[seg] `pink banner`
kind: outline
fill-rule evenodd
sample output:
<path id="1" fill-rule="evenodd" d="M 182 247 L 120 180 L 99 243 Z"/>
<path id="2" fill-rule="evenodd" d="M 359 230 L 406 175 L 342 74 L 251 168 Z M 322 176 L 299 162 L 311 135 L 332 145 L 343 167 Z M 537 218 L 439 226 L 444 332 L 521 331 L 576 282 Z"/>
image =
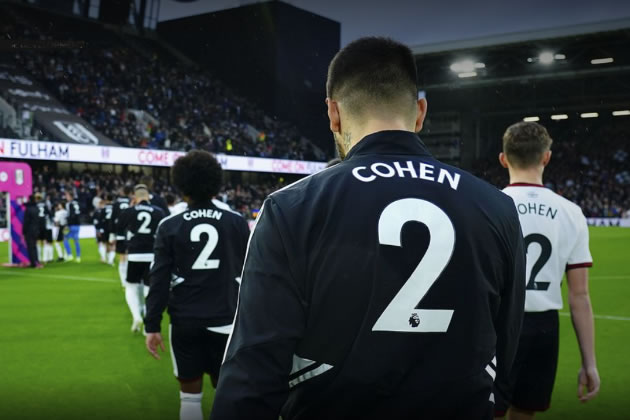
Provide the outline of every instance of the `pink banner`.
<path id="1" fill-rule="evenodd" d="M 29 197 L 32 193 L 32 174 L 30 166 L 26 163 L 0 162 L 0 192 L 8 192 L 13 198 L 22 197 Z"/>

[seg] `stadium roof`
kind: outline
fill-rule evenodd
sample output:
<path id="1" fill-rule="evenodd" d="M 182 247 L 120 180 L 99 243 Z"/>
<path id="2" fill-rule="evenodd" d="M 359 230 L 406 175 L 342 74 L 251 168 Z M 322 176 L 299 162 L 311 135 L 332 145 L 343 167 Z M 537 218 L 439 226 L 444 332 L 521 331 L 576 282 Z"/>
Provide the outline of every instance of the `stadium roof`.
<path id="1" fill-rule="evenodd" d="M 390 2 L 375 0 L 365 0 L 358 2 L 331 0 L 285 0 L 284 2 L 339 22 L 342 28 L 340 44 L 344 45 L 361 36 L 372 35 L 388 36 L 402 41 L 415 48 L 418 53 L 425 53 L 436 48 L 451 49 L 494 44 L 503 39 L 503 43 L 533 39 L 563 36 L 573 34 L 615 29 L 620 27 L 597 28 L 598 23 L 619 19 L 630 20 L 630 1 L 608 0 L 589 1 L 585 0 L 529 0 L 525 2 L 518 0 L 479 0 L 473 3 L 467 0 L 397 0 Z M 161 0 L 159 20 L 167 20 L 241 6 L 256 2 L 256 0 Z M 470 43 L 457 46 L 462 40 Z"/>

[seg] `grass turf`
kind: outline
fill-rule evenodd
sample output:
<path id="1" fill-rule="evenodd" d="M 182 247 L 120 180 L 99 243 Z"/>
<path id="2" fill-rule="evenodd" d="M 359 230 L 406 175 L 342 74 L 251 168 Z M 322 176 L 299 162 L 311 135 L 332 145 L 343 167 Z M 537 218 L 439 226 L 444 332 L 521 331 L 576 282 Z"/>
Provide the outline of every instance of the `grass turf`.
<path id="1" fill-rule="evenodd" d="M 123 419 L 127 418 L 178 419 L 179 396 L 178 384 L 173 377 L 168 347 L 160 362 L 152 359 L 145 350 L 143 336 L 129 333 L 131 321 L 116 269 L 99 263 L 94 240 L 83 240 L 83 263 L 52 263 L 43 270 L 0 268 L 0 418 L 14 419 L 61 418 Z M 591 228 L 591 249 L 595 262 L 591 272 L 591 293 L 595 314 L 620 317 L 626 319 L 596 319 L 597 351 L 602 387 L 600 396 L 587 404 L 580 404 L 576 397 L 576 378 L 579 365 L 579 353 L 569 317 L 561 315 L 560 359 L 551 410 L 539 416 L 544 419 L 626 419 L 630 404 L 624 387 L 630 380 L 630 308 L 627 302 L 630 292 L 630 267 L 627 263 L 630 246 L 630 229 L 612 228 Z M 207 379 L 204 388 L 204 412 L 207 419 L 214 393 Z M 6 244 L 0 244 L 0 262 L 6 262 Z"/>

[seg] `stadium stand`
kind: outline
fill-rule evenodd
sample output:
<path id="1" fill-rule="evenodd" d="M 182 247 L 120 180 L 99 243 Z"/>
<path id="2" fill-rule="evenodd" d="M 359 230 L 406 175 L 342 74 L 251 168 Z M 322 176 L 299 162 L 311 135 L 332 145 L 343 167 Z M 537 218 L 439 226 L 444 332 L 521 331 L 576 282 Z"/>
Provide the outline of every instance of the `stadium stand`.
<path id="1" fill-rule="evenodd" d="M 135 185 L 144 174 L 129 172 L 125 174 L 117 174 L 87 171 L 58 174 L 45 167 L 34 177 L 34 193 L 39 192 L 52 203 L 63 200 L 63 192 L 69 190 L 73 192 L 78 201 L 81 208 L 84 223 L 90 223 L 92 213 L 96 205 L 98 198 L 110 193 L 116 194 L 123 185 Z M 249 220 L 254 219 L 266 196 L 283 186 L 285 178 L 269 175 L 255 184 L 236 181 L 226 181 L 217 198 L 226 203 Z M 154 193 L 164 196 L 171 194 L 177 197 L 177 193 L 166 178 L 155 177 Z"/>
<path id="2" fill-rule="evenodd" d="M 0 52 L 0 63 L 17 65 L 35 79 L 73 113 L 83 118 L 105 135 L 123 146 L 178 150 L 203 149 L 214 153 L 310 160 L 327 160 L 325 154 L 301 135 L 293 125 L 270 117 L 259 108 L 212 76 L 211 72 L 191 65 L 154 39 L 140 37 L 94 21 L 61 15 L 15 4 L 2 3 L 0 7 L 0 26 L 5 41 L 17 39 L 48 42 L 59 40 L 74 41 L 75 44 L 45 48 L 18 49 Z M 555 141 L 553 147 L 553 163 L 544 175 L 548 187 L 580 205 L 587 217 L 630 217 L 630 186 L 629 155 L 630 124 L 620 121 L 613 124 L 589 121 L 576 124 L 557 123 L 545 124 Z M 123 179 L 118 175 L 81 173 L 81 177 L 39 181 L 38 190 L 59 191 L 72 181 L 88 207 L 89 197 L 99 193 L 91 186 L 94 182 L 103 191 L 126 182 L 133 183 L 133 178 Z M 229 184 L 221 195 L 223 199 L 251 219 L 265 195 L 279 187 L 278 181 L 259 184 Z M 473 162 L 472 172 L 501 188 L 507 185 L 507 172 L 500 168 L 496 159 L 499 148 L 489 157 Z M 35 128 L 27 137 L 0 123 L 0 137 L 15 138 L 23 137 L 47 139 L 46 134 Z M 444 147 L 444 140 L 433 145 L 425 132 L 430 150 Z M 158 183 L 158 191 L 171 192 Z M 17 112 L 25 119 L 29 113 Z"/>
<path id="3" fill-rule="evenodd" d="M 294 125 L 268 117 L 257 107 L 214 78 L 206 71 L 189 67 L 177 60 L 156 42 L 108 30 L 99 24 L 76 18 L 57 16 L 52 21 L 48 13 L 30 9 L 25 13 L 20 6 L 4 4 L 2 10 L 0 24 L 6 37 L 44 41 L 65 40 L 78 42 L 67 48 L 22 49 L 2 57 L 13 62 L 32 76 L 72 112 L 86 120 L 102 133 L 123 146 L 178 150 L 203 149 L 216 153 L 308 160 L 325 160 L 323 153 L 300 134 Z"/>

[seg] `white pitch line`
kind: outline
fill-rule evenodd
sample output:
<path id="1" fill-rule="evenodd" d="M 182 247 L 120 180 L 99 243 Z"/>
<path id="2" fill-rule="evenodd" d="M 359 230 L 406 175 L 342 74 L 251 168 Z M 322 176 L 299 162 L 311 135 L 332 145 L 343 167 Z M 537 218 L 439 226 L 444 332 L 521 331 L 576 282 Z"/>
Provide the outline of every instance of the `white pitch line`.
<path id="1" fill-rule="evenodd" d="M 615 316 L 603 315 L 594 315 L 595 320 L 596 319 L 614 320 L 623 321 L 630 321 L 630 317 Z M 570 316 L 570 313 L 566 312 L 559 312 L 559 315 L 564 316 Z"/>
<path id="2" fill-rule="evenodd" d="M 112 283 L 116 282 L 116 280 L 111 280 L 100 278 L 78 276 L 74 276 L 57 274 L 51 274 L 37 273 L 29 272 L 31 273 L 18 272 L 14 272 L 6 271 L 7 275 L 9 276 L 13 275 L 18 276 L 34 277 L 49 278 L 63 279 L 81 281 L 101 282 Z"/>

